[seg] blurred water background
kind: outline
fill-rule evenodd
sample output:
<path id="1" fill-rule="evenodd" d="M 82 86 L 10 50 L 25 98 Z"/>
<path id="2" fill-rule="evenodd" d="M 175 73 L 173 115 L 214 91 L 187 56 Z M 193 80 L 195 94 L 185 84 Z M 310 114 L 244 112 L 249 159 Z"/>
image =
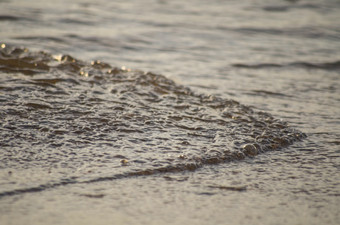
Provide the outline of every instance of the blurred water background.
<path id="1" fill-rule="evenodd" d="M 257 0 L 237 1 L 231 0 L 191 1 L 165 0 L 96 0 L 48 1 L 0 0 L 0 116 L 1 139 L 0 178 L 0 224 L 338 224 L 340 220 L 340 158 L 340 2 L 336 0 Z M 253 136 L 263 132 L 263 125 L 267 130 L 265 144 L 245 146 Z M 255 122 L 250 128 L 250 120 Z"/>

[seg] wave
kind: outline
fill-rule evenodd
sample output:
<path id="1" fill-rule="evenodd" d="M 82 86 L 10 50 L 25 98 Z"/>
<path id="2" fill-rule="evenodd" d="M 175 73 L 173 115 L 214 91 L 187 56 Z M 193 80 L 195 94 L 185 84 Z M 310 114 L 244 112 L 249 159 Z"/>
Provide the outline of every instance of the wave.
<path id="1" fill-rule="evenodd" d="M 295 28 L 285 28 L 251 27 L 241 27 L 235 28 L 227 27 L 223 25 L 220 25 L 216 28 L 223 30 L 229 31 L 233 31 L 239 33 L 243 35 L 265 35 L 282 36 L 302 38 L 319 39 L 325 39 L 337 41 L 339 40 L 339 33 L 340 31 L 338 27 L 331 26 L 325 27 L 320 27 L 310 26 Z"/>
<path id="2" fill-rule="evenodd" d="M 293 68 L 291 67 L 297 68 L 312 69 L 329 70 L 333 70 L 338 71 L 340 68 L 340 61 L 336 61 L 332 62 L 317 63 L 303 62 L 294 62 L 286 64 L 267 63 L 253 64 L 232 64 L 233 67 L 242 68 L 253 69 L 257 69 L 276 68 Z"/>
<path id="3" fill-rule="evenodd" d="M 301 9 L 308 10 L 322 10 L 322 5 L 315 4 L 311 4 L 309 3 L 307 4 L 294 4 L 276 5 L 270 5 L 262 7 L 262 8 L 264 11 L 273 12 L 285 12 L 293 10 L 297 10 Z"/>
<path id="4" fill-rule="evenodd" d="M 195 170 L 205 165 L 244 159 L 268 151 L 281 149 L 306 137 L 303 133 L 291 127 L 285 122 L 275 118 L 268 113 L 256 111 L 252 108 L 233 100 L 195 93 L 188 88 L 177 84 L 163 76 L 148 72 L 113 67 L 107 63 L 96 61 L 89 63 L 76 59 L 69 55 L 54 55 L 44 52 L 32 52 L 27 49 L 1 45 L 5 48 L 0 49 L 0 116 L 1 124 L 0 128 L 1 170 L 33 170 L 40 168 L 50 171 L 53 176 L 26 179 L 22 184 L 3 186 L 0 197 L 30 192 L 35 192 L 70 184 L 98 182 L 133 176 L 142 176 L 151 174 Z"/>

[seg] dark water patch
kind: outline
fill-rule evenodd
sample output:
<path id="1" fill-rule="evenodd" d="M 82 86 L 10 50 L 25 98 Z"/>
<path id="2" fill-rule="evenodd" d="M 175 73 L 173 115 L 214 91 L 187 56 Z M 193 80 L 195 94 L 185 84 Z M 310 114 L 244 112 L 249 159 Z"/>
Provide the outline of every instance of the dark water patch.
<path id="1" fill-rule="evenodd" d="M 209 186 L 209 188 L 220 189 L 220 190 L 235 191 L 240 191 L 238 192 L 246 191 L 247 189 L 247 187 L 245 186 L 228 186 L 216 185 L 213 185 Z"/>
<path id="2" fill-rule="evenodd" d="M 102 194 L 80 194 L 80 196 L 82 196 L 90 198 L 102 198 L 106 195 Z"/>
<path id="3" fill-rule="evenodd" d="M 252 93 L 254 93 L 256 95 L 265 95 L 281 97 L 290 97 L 287 95 L 282 93 L 274 92 L 263 90 L 253 90 Z"/>
<path id="4" fill-rule="evenodd" d="M 262 8 L 264 11 L 275 12 L 285 12 L 289 10 L 290 9 L 292 8 L 289 6 L 266 6 Z"/>
<path id="5" fill-rule="evenodd" d="M 283 0 L 287 2 L 294 3 L 299 2 L 301 0 Z"/>
<path id="6" fill-rule="evenodd" d="M 258 69 L 277 68 L 290 68 L 294 67 L 295 68 L 314 69 L 337 71 L 340 69 L 340 61 L 336 61 L 332 62 L 317 63 L 303 62 L 296 62 L 285 64 L 268 63 L 252 64 L 241 64 L 243 63 L 236 64 L 232 64 L 233 67 L 251 69 Z"/>
<path id="7" fill-rule="evenodd" d="M 0 22 L 9 22 L 13 23 L 22 22 L 34 22 L 37 20 L 35 19 L 34 18 L 27 15 L 26 16 L 20 15 L 22 16 L 16 15 L 8 15 L 4 14 L 6 15 L 0 15 Z"/>
<path id="8" fill-rule="evenodd" d="M 31 102 L 30 103 L 26 103 L 26 106 L 32 109 L 51 109 L 51 106 L 43 103 L 39 103 Z"/>
<path id="9" fill-rule="evenodd" d="M 195 93 L 188 88 L 177 84 L 161 75 L 133 70 L 115 68 L 98 60 L 88 64 L 69 55 L 54 56 L 44 52 L 31 52 L 26 49 L 6 47 L 0 50 L 0 82 L 12 89 L 2 88 L 1 92 L 4 97 L 0 103 L 1 110 L 0 125 L 0 146 L 1 168 L 24 169 L 44 168 L 53 171 L 56 175 L 44 178 L 40 181 L 31 180 L 19 187 L 13 186 L 7 191 L 1 191 L 0 196 L 6 196 L 30 192 L 37 192 L 67 184 L 97 182 L 135 176 L 142 176 L 160 173 L 170 173 L 182 171 L 192 171 L 205 165 L 244 159 L 268 151 L 281 149 L 305 137 L 303 133 L 267 113 L 257 111 L 236 101 Z M 30 70 L 28 77 L 23 70 Z"/>
<path id="10" fill-rule="evenodd" d="M 265 6 L 262 8 L 264 11 L 273 12 L 287 12 L 287 11 L 300 9 L 313 10 L 321 9 L 322 7 L 322 6 L 314 4 L 291 4 L 287 5 L 277 5 Z"/>
<path id="11" fill-rule="evenodd" d="M 289 64 L 289 66 L 298 67 L 300 67 L 308 69 L 315 69 L 332 70 L 339 70 L 340 68 L 340 61 L 336 61 L 334 62 L 316 63 L 302 62 L 298 62 Z"/>
<path id="12" fill-rule="evenodd" d="M 73 24 L 78 25 L 82 25 L 93 26 L 94 24 L 93 22 L 89 20 L 79 19 L 64 18 L 59 20 L 61 23 Z"/>
<path id="13" fill-rule="evenodd" d="M 252 64 L 254 65 L 248 64 L 243 64 L 239 63 L 237 64 L 232 64 L 233 67 L 243 68 L 254 69 L 271 68 L 280 68 L 284 66 L 280 64 L 270 63 Z"/>
<path id="14" fill-rule="evenodd" d="M 16 21 L 21 19 L 22 18 L 10 15 L 0 15 L 0 21 Z"/>
<path id="15" fill-rule="evenodd" d="M 271 35 L 281 37 L 281 36 L 303 38 L 318 39 L 339 40 L 339 35 L 340 31 L 338 27 L 314 27 L 314 26 L 294 28 L 284 28 L 250 27 L 246 27 L 232 28 L 223 26 L 219 26 L 216 28 L 223 30 L 233 31 L 239 33 L 243 35 Z"/>

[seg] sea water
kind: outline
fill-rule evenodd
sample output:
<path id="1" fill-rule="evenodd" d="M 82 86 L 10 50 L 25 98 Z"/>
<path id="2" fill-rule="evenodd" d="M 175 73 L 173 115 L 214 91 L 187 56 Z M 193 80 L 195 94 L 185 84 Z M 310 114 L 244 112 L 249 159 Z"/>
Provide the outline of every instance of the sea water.
<path id="1" fill-rule="evenodd" d="M 340 6 L 338 1 L 170 1 L 153 0 L 133 1 L 0 1 L 0 218 L 1 224 L 231 224 L 337 224 L 339 220 L 340 93 L 339 89 L 340 53 Z"/>

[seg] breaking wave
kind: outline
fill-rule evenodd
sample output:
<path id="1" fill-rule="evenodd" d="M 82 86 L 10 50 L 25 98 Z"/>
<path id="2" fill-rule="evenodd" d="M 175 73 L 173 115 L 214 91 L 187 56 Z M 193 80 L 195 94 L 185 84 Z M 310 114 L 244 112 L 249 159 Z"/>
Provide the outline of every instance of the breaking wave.
<path id="1" fill-rule="evenodd" d="M 188 88 L 177 84 L 161 75 L 142 71 L 116 68 L 99 61 L 87 63 L 67 55 L 54 55 L 44 52 L 31 52 L 25 48 L 7 47 L 3 46 L 0 51 L 0 149 L 0 168 L 17 170 L 30 169 L 43 169 L 54 175 L 46 178 L 31 178 L 23 185 L 10 185 L 0 193 L 0 197 L 22 193 L 40 191 L 58 186 L 76 183 L 86 183 L 117 179 L 125 177 L 177 171 L 194 170 L 204 165 L 244 159 L 268 151 L 281 149 L 305 137 L 303 133 L 292 128 L 286 123 L 264 112 L 257 111 L 236 101 L 195 93 Z"/>

